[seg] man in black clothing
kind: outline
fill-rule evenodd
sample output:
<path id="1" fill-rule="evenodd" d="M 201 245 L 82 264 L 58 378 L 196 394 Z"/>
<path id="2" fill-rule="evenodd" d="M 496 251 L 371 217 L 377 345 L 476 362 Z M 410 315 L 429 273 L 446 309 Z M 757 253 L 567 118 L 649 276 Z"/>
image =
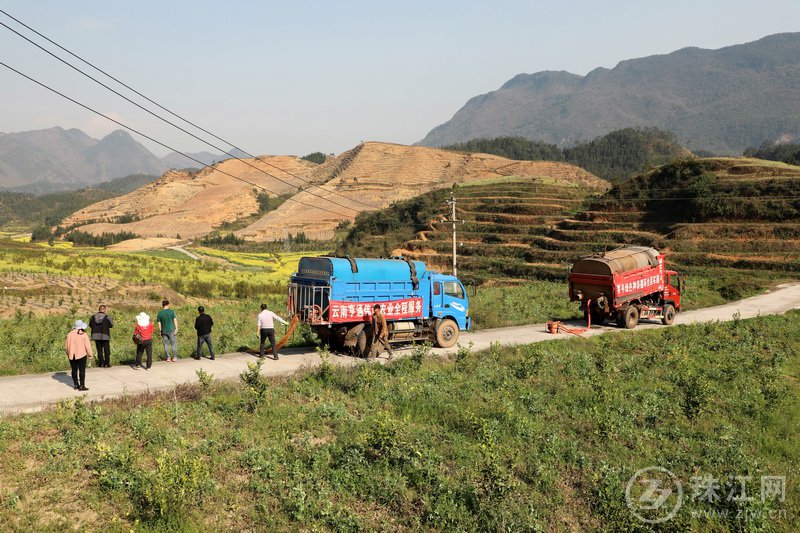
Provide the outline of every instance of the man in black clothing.
<path id="1" fill-rule="evenodd" d="M 195 328 L 197 332 L 197 349 L 194 358 L 198 360 L 201 358 L 202 348 L 204 341 L 208 346 L 211 361 L 215 359 L 214 351 L 211 339 L 211 330 L 213 325 L 213 321 L 211 317 L 205 313 L 204 307 L 200 306 L 198 309 L 199 314 L 195 321 Z"/>
<path id="2" fill-rule="evenodd" d="M 91 317 L 89 325 L 91 329 L 91 339 L 95 342 L 97 354 L 97 366 L 106 368 L 110 367 L 110 330 L 113 326 L 113 320 L 106 312 L 106 305 L 100 305 L 98 312 Z"/>

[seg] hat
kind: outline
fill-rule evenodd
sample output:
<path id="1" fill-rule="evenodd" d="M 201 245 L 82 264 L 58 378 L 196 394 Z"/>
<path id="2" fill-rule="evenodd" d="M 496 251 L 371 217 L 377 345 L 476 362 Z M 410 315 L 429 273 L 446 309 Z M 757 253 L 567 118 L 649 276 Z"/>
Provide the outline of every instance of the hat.
<path id="1" fill-rule="evenodd" d="M 144 312 L 140 312 L 136 317 L 137 324 L 142 327 L 146 327 L 149 323 L 150 321 L 150 317 Z"/>
<path id="2" fill-rule="evenodd" d="M 86 323 L 79 319 L 74 322 L 73 329 L 86 330 L 88 326 L 87 325 Z"/>

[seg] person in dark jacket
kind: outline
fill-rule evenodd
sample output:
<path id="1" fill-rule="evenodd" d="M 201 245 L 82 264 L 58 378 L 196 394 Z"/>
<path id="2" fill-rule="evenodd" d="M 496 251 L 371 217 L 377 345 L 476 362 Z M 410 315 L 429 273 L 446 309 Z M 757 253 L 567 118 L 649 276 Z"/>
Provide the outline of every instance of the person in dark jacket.
<path id="1" fill-rule="evenodd" d="M 373 340 L 370 352 L 369 358 L 376 358 L 381 354 L 384 349 L 388 352 L 388 358 L 392 359 L 394 354 L 389 342 L 388 333 L 388 328 L 384 313 L 380 304 L 374 304 L 373 309 L 372 325 L 373 327 Z"/>
<path id="2" fill-rule="evenodd" d="M 113 326 L 113 319 L 107 314 L 105 305 L 100 305 L 97 313 L 92 316 L 89 322 L 89 326 L 91 330 L 91 338 L 95 343 L 98 361 L 97 367 L 110 368 L 110 330 Z"/>
<path id="3" fill-rule="evenodd" d="M 202 349 L 204 341 L 208 346 L 211 361 L 215 359 L 215 355 L 211 338 L 211 331 L 213 324 L 213 319 L 207 314 L 206 314 L 203 306 L 199 306 L 198 309 L 199 314 L 195 321 L 195 329 L 197 332 L 197 349 L 194 358 L 198 360 L 202 357 Z"/>

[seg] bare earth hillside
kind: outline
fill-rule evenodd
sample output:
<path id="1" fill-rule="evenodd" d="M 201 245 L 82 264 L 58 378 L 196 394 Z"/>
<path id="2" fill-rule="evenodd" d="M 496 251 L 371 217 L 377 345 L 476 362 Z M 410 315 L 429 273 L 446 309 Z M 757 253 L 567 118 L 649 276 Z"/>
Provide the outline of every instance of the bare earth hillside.
<path id="1" fill-rule="evenodd" d="M 424 192 L 458 183 L 507 176 L 545 176 L 573 184 L 582 184 L 594 189 L 607 187 L 607 183 L 582 169 L 568 164 L 549 162 L 513 161 L 493 155 L 460 153 L 429 148 L 370 142 L 362 144 L 319 166 L 291 156 L 268 158 L 269 163 L 291 172 L 294 176 L 284 174 L 258 160 L 246 160 L 296 187 L 285 184 L 258 172 L 241 161 L 229 160 L 195 174 L 183 172 L 169 172 L 155 182 L 125 196 L 94 204 L 70 216 L 63 224 L 93 233 L 129 231 L 145 237 L 172 237 L 193 238 L 207 234 L 222 225 L 250 217 L 258 212 L 255 187 L 225 175 L 221 170 L 265 187 L 275 195 L 296 193 L 278 208 L 236 232 L 237 236 L 254 241 L 271 241 L 302 232 L 311 239 L 330 239 L 340 221 L 353 218 L 362 211 L 384 208 L 396 201 L 416 196 Z"/>
<path id="2" fill-rule="evenodd" d="M 360 145 L 320 167 L 316 174 L 325 173 L 327 178 L 324 190 L 313 190 L 315 194 L 353 208 L 349 210 L 318 198 L 306 191 L 298 193 L 293 199 L 334 211 L 330 212 L 293 202 L 287 202 L 255 223 L 237 232 L 239 236 L 256 241 L 273 240 L 284 236 L 284 230 L 295 234 L 301 230 L 311 239 L 327 239 L 332 237 L 334 228 L 341 220 L 354 217 L 358 212 L 386 207 L 396 201 L 413 197 L 433 189 L 450 186 L 455 183 L 512 175 L 523 176 L 547 176 L 570 182 L 581 182 L 593 187 L 606 183 L 582 169 L 566 164 L 547 162 L 515 161 L 487 154 L 466 154 L 436 149 L 375 142 L 369 142 Z"/>
<path id="3" fill-rule="evenodd" d="M 91 233 L 130 231 L 144 237 L 175 237 L 192 238 L 205 235 L 225 222 L 231 223 L 258 212 L 257 194 L 264 191 L 261 187 L 271 192 L 270 196 L 289 194 L 308 184 L 297 177 L 308 180 L 305 176 L 317 165 L 292 156 L 266 156 L 256 159 L 225 161 L 196 173 L 181 171 L 169 171 L 156 181 L 126 195 L 93 204 L 73 214 L 61 223 L 66 227 L 75 227 Z"/>

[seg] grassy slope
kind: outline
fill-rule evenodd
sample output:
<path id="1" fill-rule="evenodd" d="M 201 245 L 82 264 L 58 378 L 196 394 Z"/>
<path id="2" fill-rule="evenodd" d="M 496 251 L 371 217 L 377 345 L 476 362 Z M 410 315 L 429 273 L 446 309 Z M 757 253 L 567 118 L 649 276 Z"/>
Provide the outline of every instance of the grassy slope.
<path id="1" fill-rule="evenodd" d="M 50 412 L 0 419 L 0 522 L 13 529 L 47 531 L 69 528 L 165 530 L 432 529 L 464 530 L 591 529 L 629 530 L 642 528 L 626 507 L 624 492 L 627 481 L 638 469 L 656 464 L 670 469 L 684 483 L 685 504 L 667 527 L 692 530 L 798 529 L 800 496 L 796 488 L 800 414 L 800 313 L 727 323 L 677 327 L 584 339 L 564 340 L 474 354 L 465 349 L 451 362 L 412 356 L 387 366 L 365 365 L 345 371 L 326 366 L 289 380 L 248 380 L 248 385 L 213 384 L 92 406 L 66 404 Z M 752 476 L 746 488 L 753 501 L 707 504 L 691 496 L 690 477 L 710 475 L 725 484 L 728 475 Z M 761 475 L 787 475 L 786 502 L 761 502 L 757 494 Z M 729 515 L 694 516 L 697 511 L 725 512 Z M 784 509 L 772 518 L 755 512 Z M 747 521 L 736 517 L 738 510 L 750 513 Z"/>

